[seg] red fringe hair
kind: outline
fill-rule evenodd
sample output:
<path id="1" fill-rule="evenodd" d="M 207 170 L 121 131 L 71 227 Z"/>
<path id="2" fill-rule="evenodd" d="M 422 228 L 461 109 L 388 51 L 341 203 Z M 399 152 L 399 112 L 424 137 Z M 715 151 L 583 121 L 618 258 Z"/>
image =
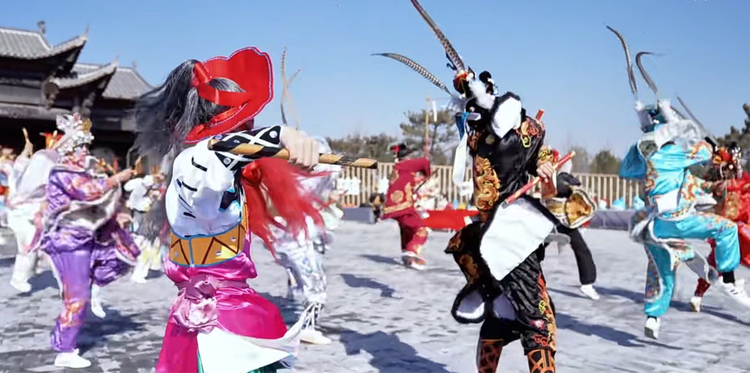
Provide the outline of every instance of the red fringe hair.
<path id="1" fill-rule="evenodd" d="M 242 170 L 242 182 L 245 195 L 247 211 L 247 229 L 265 242 L 275 259 L 275 251 L 273 247 L 274 238 L 271 230 L 272 226 L 285 230 L 296 236 L 303 231 L 307 234 L 307 217 L 311 218 L 316 225 L 323 225 L 323 220 L 316 206 L 319 202 L 317 197 L 303 190 L 299 177 L 308 177 L 312 174 L 291 164 L 287 160 L 272 158 L 264 158 L 253 161 Z M 279 216 L 285 220 L 285 225 L 278 223 L 269 209 L 265 197 L 269 199 Z"/>

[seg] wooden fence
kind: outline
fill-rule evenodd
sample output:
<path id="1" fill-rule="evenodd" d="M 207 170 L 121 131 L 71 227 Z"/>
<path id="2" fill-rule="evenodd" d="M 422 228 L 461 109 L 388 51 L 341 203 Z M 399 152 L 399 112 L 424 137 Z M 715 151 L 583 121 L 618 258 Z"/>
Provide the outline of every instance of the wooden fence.
<path id="1" fill-rule="evenodd" d="M 393 163 L 380 163 L 377 170 L 350 168 L 345 168 L 340 178 L 345 180 L 339 184 L 358 184 L 358 186 L 346 188 L 351 192 L 342 198 L 344 204 L 350 206 L 359 206 L 368 202 L 369 196 L 377 191 L 379 180 L 389 178 L 393 168 Z M 606 174 L 598 174 L 580 173 L 575 175 L 582 183 L 584 188 L 589 191 L 591 196 L 606 200 L 609 207 L 614 200 L 624 197 L 627 208 L 631 206 L 633 199 L 639 192 L 639 184 L 633 181 L 623 180 L 616 175 Z M 433 166 L 434 176 L 437 180 L 441 193 L 447 194 L 449 201 L 457 200 L 465 202 L 468 198 L 460 198 L 458 188 L 452 183 L 452 166 Z M 464 180 L 470 180 L 470 168 Z"/>

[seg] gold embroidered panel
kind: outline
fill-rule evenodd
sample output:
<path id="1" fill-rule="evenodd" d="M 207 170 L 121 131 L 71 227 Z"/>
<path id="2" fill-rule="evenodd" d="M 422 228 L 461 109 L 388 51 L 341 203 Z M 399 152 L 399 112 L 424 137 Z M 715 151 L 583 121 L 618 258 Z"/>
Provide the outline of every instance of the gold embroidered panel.
<path id="1" fill-rule="evenodd" d="M 246 219 L 243 218 L 240 223 L 226 232 L 212 236 L 200 236 L 188 238 L 181 238 L 172 233 L 169 254 L 169 258 L 173 263 L 184 266 L 208 266 L 217 264 L 233 258 L 242 252 L 244 244 L 246 232 Z"/>

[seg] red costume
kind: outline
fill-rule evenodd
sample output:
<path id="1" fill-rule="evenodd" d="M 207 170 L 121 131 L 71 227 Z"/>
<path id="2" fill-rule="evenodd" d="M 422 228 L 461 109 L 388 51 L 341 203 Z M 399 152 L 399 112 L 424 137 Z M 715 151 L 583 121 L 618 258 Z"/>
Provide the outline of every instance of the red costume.
<path id="1" fill-rule="evenodd" d="M 717 150 L 714 160 L 714 172 L 717 180 L 727 179 L 725 192 L 719 202 L 715 207 L 715 213 L 731 220 L 738 224 L 738 233 L 740 245 L 740 264 L 750 268 L 750 220 L 750 175 L 741 171 L 739 148 L 730 146 L 729 150 L 721 148 Z M 711 285 L 703 279 L 699 279 L 694 296 L 702 298 Z M 716 266 L 714 253 L 715 242 L 709 240 L 712 250 L 707 260 L 711 266 Z"/>
<path id="2" fill-rule="evenodd" d="M 386 196 L 385 206 L 383 210 L 383 219 L 393 219 L 398 222 L 401 234 L 401 242 L 402 256 L 405 265 L 418 267 L 425 264 L 425 260 L 420 255 L 428 236 L 427 229 L 414 206 L 417 186 L 416 180 L 418 172 L 427 177 L 431 176 L 430 161 L 425 158 L 398 161 L 395 165 Z M 399 160 L 412 152 L 403 145 L 394 147 Z"/>

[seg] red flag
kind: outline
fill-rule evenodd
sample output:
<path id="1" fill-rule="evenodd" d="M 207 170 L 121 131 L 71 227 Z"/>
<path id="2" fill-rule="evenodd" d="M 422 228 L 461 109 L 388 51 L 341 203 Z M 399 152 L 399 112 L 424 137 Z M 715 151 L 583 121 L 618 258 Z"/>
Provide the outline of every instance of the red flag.
<path id="1" fill-rule="evenodd" d="M 473 210 L 457 210 L 447 209 L 445 210 L 429 210 L 425 212 L 429 215 L 422 220 L 427 228 L 435 229 L 460 230 L 472 223 L 472 217 L 478 215 L 479 211 Z"/>

